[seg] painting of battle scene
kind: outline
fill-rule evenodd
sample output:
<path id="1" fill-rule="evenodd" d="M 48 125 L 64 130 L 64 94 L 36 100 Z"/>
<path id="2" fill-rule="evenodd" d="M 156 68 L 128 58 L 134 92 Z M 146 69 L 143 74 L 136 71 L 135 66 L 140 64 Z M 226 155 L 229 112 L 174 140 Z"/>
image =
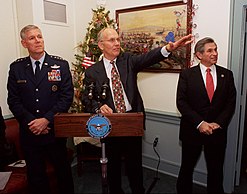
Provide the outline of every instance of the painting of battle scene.
<path id="1" fill-rule="evenodd" d="M 165 45 L 170 41 L 174 42 L 187 34 L 188 34 L 187 24 L 188 20 L 187 11 L 187 5 L 182 2 L 178 2 L 174 3 L 167 3 L 151 6 L 145 6 L 137 8 L 133 8 L 120 10 L 116 10 L 116 21 L 117 19 L 119 33 L 121 40 L 122 47 L 125 52 L 131 52 L 137 54 L 145 53 L 157 47 Z M 160 72 L 180 72 L 182 68 L 187 68 L 189 65 L 189 57 L 190 49 L 186 47 L 177 49 L 174 53 L 170 54 L 168 58 L 146 69 L 143 71 Z"/>

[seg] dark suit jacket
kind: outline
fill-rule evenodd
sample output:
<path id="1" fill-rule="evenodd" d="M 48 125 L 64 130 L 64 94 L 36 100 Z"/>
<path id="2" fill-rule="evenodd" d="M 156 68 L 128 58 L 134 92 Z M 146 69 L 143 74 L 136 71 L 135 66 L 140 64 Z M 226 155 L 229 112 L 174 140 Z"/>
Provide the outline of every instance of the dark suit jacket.
<path id="1" fill-rule="evenodd" d="M 161 48 L 153 50 L 146 54 L 142 55 L 132 55 L 129 53 L 122 53 L 117 59 L 116 63 L 121 79 L 122 83 L 128 99 L 132 107 L 132 112 L 144 112 L 144 108 L 142 99 L 139 92 L 137 84 L 137 74 L 146 67 L 150 66 L 164 59 L 164 57 L 161 53 Z M 101 94 L 102 84 L 108 80 L 105 68 L 102 60 L 89 68 L 85 72 L 85 76 L 84 83 L 86 86 L 86 90 L 83 97 L 83 102 L 86 108 L 86 112 L 90 112 L 94 113 L 98 107 L 97 100 L 97 96 Z M 101 99 L 100 100 L 102 104 L 106 104 L 113 109 L 114 112 L 116 112 L 114 105 L 113 98 L 109 88 L 107 91 L 107 97 L 105 100 Z M 92 102 L 88 99 L 88 91 L 87 87 L 91 82 L 95 82 L 95 93 L 94 98 Z"/>
<path id="2" fill-rule="evenodd" d="M 5 138 L 5 131 L 6 127 L 4 119 L 2 114 L 2 110 L 0 106 L 0 138 Z"/>
<path id="3" fill-rule="evenodd" d="M 203 80 L 200 69 L 199 65 L 185 70 L 180 73 L 177 91 L 177 107 L 180 112 L 182 116 L 180 126 L 180 140 L 188 143 L 197 144 L 204 144 L 208 143 L 219 144 L 225 144 L 227 139 L 227 128 L 235 109 L 236 97 L 236 91 L 234 83 L 233 75 L 231 71 L 217 65 L 216 64 L 217 80 L 217 86 L 211 103 L 210 103 Z M 200 133 L 197 127 L 203 120 L 207 122 L 215 122 L 219 124 L 223 129 L 218 129 L 211 135 L 205 135 Z"/>
<path id="4" fill-rule="evenodd" d="M 73 87 L 71 74 L 69 68 L 68 62 L 56 56 L 48 55 L 47 52 L 42 67 L 40 79 L 36 81 L 32 67 L 30 57 L 21 58 L 12 63 L 10 67 L 7 87 L 8 89 L 8 97 L 7 101 L 10 109 L 20 124 L 21 132 L 21 137 L 22 143 L 29 144 L 46 144 L 55 140 L 53 126 L 53 118 L 56 113 L 61 112 L 67 112 L 73 100 Z M 46 135 L 33 135 L 28 128 L 28 123 L 36 118 L 40 118 L 44 117 L 50 121 L 49 125 L 52 129 L 50 133 Z"/>

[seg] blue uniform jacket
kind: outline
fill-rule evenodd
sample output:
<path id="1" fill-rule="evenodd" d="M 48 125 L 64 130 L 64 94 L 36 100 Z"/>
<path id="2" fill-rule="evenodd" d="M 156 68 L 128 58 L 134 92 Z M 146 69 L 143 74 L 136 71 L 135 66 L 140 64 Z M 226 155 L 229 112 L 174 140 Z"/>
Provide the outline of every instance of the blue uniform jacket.
<path id="1" fill-rule="evenodd" d="M 22 143 L 26 144 L 35 145 L 46 144 L 55 140 L 53 124 L 54 115 L 59 112 L 67 112 L 73 101 L 73 84 L 68 62 L 59 57 L 46 54 L 43 65 L 42 63 L 41 75 L 37 81 L 35 78 L 31 62 L 30 57 L 21 58 L 12 63 L 10 66 L 8 81 L 7 85 L 8 93 L 8 97 L 7 101 L 10 109 L 20 124 L 20 134 Z M 49 133 L 45 135 L 33 135 L 28 128 L 28 123 L 37 118 L 41 118 L 44 117 L 50 121 L 49 127 L 52 127 Z"/>

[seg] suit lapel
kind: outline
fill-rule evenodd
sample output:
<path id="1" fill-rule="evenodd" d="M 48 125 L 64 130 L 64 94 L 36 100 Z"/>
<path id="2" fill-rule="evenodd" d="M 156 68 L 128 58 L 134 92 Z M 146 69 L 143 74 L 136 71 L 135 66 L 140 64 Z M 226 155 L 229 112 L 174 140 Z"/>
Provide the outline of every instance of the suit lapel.
<path id="1" fill-rule="evenodd" d="M 101 62 L 94 64 L 99 66 L 95 68 L 95 70 L 97 78 L 96 80 L 98 83 L 97 85 L 101 86 L 97 89 L 101 90 L 101 88 L 100 88 L 104 82 L 106 82 L 108 79 L 104 65 L 103 60 L 99 61 Z M 107 96 L 109 97 L 106 98 L 107 104 L 115 110 L 115 108 L 112 95 L 111 92 L 110 88 L 107 92 Z M 97 91 L 100 93 L 101 93 L 101 91 Z"/>
<path id="2" fill-rule="evenodd" d="M 46 76 L 49 70 L 51 65 L 49 65 L 46 61 L 46 59 L 42 65 L 42 68 L 40 74 L 39 80 L 37 80 L 37 84 L 39 84 Z"/>
<path id="3" fill-rule="evenodd" d="M 120 76 L 120 78 L 126 92 L 126 88 L 127 74 L 127 64 L 126 60 L 123 60 L 123 58 L 118 58 L 116 63 Z"/>
<path id="4" fill-rule="evenodd" d="M 224 88 L 223 84 L 224 86 L 225 76 L 225 75 L 223 71 L 216 65 L 214 66 L 216 66 L 217 78 L 217 84 L 216 89 L 214 95 L 215 96 L 217 97 L 218 94 L 222 88 Z"/>
<path id="5" fill-rule="evenodd" d="M 30 81 L 34 84 L 36 84 L 36 80 L 33 69 L 30 57 L 28 57 L 25 69 L 26 73 L 27 76 Z"/>
<path id="6" fill-rule="evenodd" d="M 195 74 L 196 76 L 195 81 L 199 83 L 200 85 L 198 89 L 200 89 L 203 91 L 200 91 L 204 96 L 208 98 L 206 87 L 204 82 L 200 67 L 198 64 L 195 68 L 196 73 Z"/>
<path id="7" fill-rule="evenodd" d="M 36 80 L 36 85 L 39 85 L 44 78 L 48 79 L 47 78 L 47 76 L 46 76 L 50 68 L 52 62 L 50 57 L 46 52 L 46 55 L 43 63 L 42 66 L 39 78 L 40 79 Z"/>
<path id="8" fill-rule="evenodd" d="M 101 60 L 100 63 L 97 64 L 97 63 L 94 65 L 98 65 L 98 68 L 95 68 L 96 70 L 98 80 L 97 78 L 98 82 L 99 80 L 99 85 L 100 85 L 107 80 L 108 80 L 108 79 L 104 65 L 103 60 Z"/>

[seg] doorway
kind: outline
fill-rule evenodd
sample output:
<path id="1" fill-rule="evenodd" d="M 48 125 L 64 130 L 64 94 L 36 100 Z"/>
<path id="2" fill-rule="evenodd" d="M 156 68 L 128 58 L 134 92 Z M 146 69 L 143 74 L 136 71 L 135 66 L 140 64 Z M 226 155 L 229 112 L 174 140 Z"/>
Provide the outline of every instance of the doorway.
<path id="1" fill-rule="evenodd" d="M 243 67 L 243 73 L 242 86 L 243 84 L 242 90 L 241 92 L 244 97 L 245 94 L 245 106 L 242 107 L 245 107 L 243 114 L 245 111 L 244 117 L 242 117 L 244 120 L 243 134 L 242 145 L 242 149 L 241 160 L 240 171 L 239 176 L 240 174 L 239 181 L 238 180 L 239 184 L 240 185 L 242 189 L 244 186 L 244 184 L 247 192 L 247 82 L 246 84 L 247 80 L 247 53 L 246 55 L 247 47 L 247 8 L 245 11 L 245 25 L 244 30 L 245 28 L 244 39 L 244 50 Z"/>
<path id="2" fill-rule="evenodd" d="M 247 52 L 247 7 L 245 10 L 244 30 L 243 39 L 244 46 L 243 47 L 243 53 L 242 65 L 243 63 L 242 71 L 241 90 L 239 91 L 241 94 L 242 98 L 241 102 L 239 126 L 240 126 L 240 131 L 238 139 L 238 144 L 239 142 L 238 149 L 237 166 L 235 183 L 237 187 L 234 189 L 239 191 L 240 187 L 242 191 L 244 187 L 245 188 L 247 192 Z"/>
<path id="3" fill-rule="evenodd" d="M 229 126 L 228 131 L 228 139 L 226 153 L 224 177 L 224 187 L 226 193 L 231 193 L 235 190 L 237 191 L 239 184 L 241 188 L 240 182 L 240 178 L 241 171 L 245 167 L 241 168 L 244 163 L 244 151 L 245 149 L 243 148 L 247 141 L 244 137 L 244 130 L 247 134 L 247 129 L 243 130 L 247 127 L 245 120 L 247 112 L 247 46 L 247 0 L 234 0 L 230 1 L 231 5 L 231 14 L 230 26 L 231 28 L 230 33 L 229 62 L 228 67 L 233 71 L 236 89 L 237 89 L 237 97 L 235 113 Z M 241 178 L 241 183 L 243 181 Z"/>

